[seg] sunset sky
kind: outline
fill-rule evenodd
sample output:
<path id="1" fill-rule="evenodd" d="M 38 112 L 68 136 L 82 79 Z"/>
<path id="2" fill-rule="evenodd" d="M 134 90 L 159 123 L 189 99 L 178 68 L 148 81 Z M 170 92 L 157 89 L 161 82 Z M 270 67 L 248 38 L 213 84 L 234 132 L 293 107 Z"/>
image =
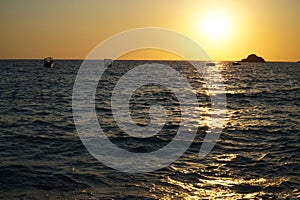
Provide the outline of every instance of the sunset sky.
<path id="1" fill-rule="evenodd" d="M 0 50 L 0 58 L 4 59 L 17 58 L 41 58 L 50 55 L 57 59 L 84 59 L 92 49 L 102 41 L 117 33 L 134 28 L 149 27 L 160 27 L 175 30 L 189 37 L 201 45 L 213 60 L 240 60 L 252 52 L 271 61 L 295 61 L 300 60 L 300 0 L 204 0 L 153 0 L 149 1 L 143 0 L 45 0 L 1 0 L 0 4 L 1 26 L 0 39 L 1 43 Z M 138 59 L 149 56 L 149 50 L 144 52 L 138 52 L 128 55 L 122 58 Z M 156 55 L 149 58 L 170 59 L 169 55 L 159 52 L 155 52 Z"/>

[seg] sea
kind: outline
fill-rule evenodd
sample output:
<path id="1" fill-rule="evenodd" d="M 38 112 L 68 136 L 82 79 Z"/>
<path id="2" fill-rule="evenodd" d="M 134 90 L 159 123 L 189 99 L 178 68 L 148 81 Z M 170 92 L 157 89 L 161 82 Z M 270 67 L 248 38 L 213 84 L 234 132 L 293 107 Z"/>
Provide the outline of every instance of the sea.
<path id="1" fill-rule="evenodd" d="M 148 110 L 151 103 L 160 104 L 169 111 L 165 126 L 158 134 L 140 139 L 124 133 L 115 122 L 109 102 L 114 86 L 120 78 L 130 70 L 146 63 L 170 66 L 187 79 L 198 99 L 198 105 L 190 105 L 201 110 L 201 117 L 195 138 L 183 155 L 166 166 L 156 170 L 143 173 L 130 173 L 110 167 L 95 158 L 84 145 L 76 129 L 72 109 L 72 97 L 74 82 L 83 60 L 55 60 L 55 68 L 44 68 L 42 60 L 0 60 L 0 199 L 182 199 L 300 199 L 300 64 L 279 62 L 255 63 L 244 63 L 235 66 L 230 62 L 216 62 L 210 67 L 217 67 L 225 87 L 227 110 L 222 132 L 212 151 L 202 159 L 197 156 L 209 126 L 211 101 L 205 81 L 189 62 L 181 61 L 115 61 L 106 69 L 97 86 L 95 106 L 98 121 L 111 142 L 124 150 L 139 154 L 156 151 L 171 142 L 180 126 L 180 103 L 172 91 L 157 85 L 149 85 L 139 89 L 132 95 L 130 108 L 133 120 L 145 128 L 149 122 Z"/>

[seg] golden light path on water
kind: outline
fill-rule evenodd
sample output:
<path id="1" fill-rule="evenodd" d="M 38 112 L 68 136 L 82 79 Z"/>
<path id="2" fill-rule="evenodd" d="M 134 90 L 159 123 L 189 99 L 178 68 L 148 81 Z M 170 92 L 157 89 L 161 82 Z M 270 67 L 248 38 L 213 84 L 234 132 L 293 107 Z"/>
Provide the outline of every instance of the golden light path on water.
<path id="1" fill-rule="evenodd" d="M 237 175 L 238 167 L 232 167 L 232 162 L 244 157 L 252 161 L 254 168 L 256 163 L 262 162 L 270 154 L 266 152 L 246 152 L 240 153 L 216 154 L 212 153 L 205 158 L 208 162 L 193 162 L 198 159 L 192 155 L 186 160 L 184 165 L 178 162 L 168 168 L 172 173 L 164 176 L 160 179 L 160 183 L 144 183 L 143 187 L 149 188 L 149 193 L 155 198 L 168 200 L 181 199 L 255 199 L 271 193 L 276 194 L 278 198 L 287 198 L 291 193 L 275 191 L 291 179 L 280 175 L 271 177 L 263 176 L 243 176 Z M 257 106 L 250 103 L 247 109 L 243 109 L 245 116 L 253 116 L 247 118 L 241 117 L 237 117 L 237 110 L 229 109 L 227 115 L 227 119 L 225 125 L 225 129 L 238 130 L 248 130 L 257 126 L 266 127 L 274 125 L 269 119 L 263 119 L 262 116 L 266 113 Z M 211 110 L 209 106 L 200 107 L 201 111 L 201 120 L 200 127 L 205 127 L 211 122 Z M 241 89 L 240 85 L 236 87 L 227 88 L 227 94 L 240 94 L 249 92 L 249 89 Z M 228 138 L 224 142 L 229 143 L 234 147 L 240 145 L 234 138 Z M 217 67 L 224 71 L 229 66 L 224 64 Z M 249 143 L 244 146 L 249 147 L 257 145 L 253 143 Z M 195 90 L 196 93 L 206 93 L 203 91 Z M 230 73 L 225 76 L 230 78 Z M 255 92 L 252 88 L 251 92 Z M 226 82 L 228 80 L 222 80 Z M 297 193 L 296 189 L 294 192 Z"/>
<path id="2" fill-rule="evenodd" d="M 230 187 L 243 184 L 254 186 L 264 185 L 269 186 L 278 186 L 283 182 L 288 180 L 284 178 L 272 179 L 268 179 L 262 178 L 246 180 L 245 179 L 223 178 L 217 178 L 213 180 L 201 180 L 197 183 L 192 183 L 179 181 L 169 177 L 161 181 L 165 183 L 175 185 L 176 189 L 167 186 L 155 185 L 152 186 L 152 192 L 156 192 L 158 191 L 162 193 L 167 194 L 162 198 L 156 195 L 155 198 L 166 199 L 225 199 L 237 199 L 242 198 L 249 199 L 253 199 L 256 197 L 265 194 L 262 192 L 245 193 L 245 194 L 238 193 L 234 190 L 230 189 Z M 183 173 L 191 173 L 186 171 Z M 179 168 L 175 170 L 180 170 Z"/>

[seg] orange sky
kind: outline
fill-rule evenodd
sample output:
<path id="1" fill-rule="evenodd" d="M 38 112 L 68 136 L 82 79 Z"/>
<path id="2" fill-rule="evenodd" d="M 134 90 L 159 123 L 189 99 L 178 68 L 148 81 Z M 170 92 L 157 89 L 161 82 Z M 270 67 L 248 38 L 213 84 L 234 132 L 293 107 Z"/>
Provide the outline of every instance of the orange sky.
<path id="1" fill-rule="evenodd" d="M 0 4 L 1 26 L 0 39 L 1 43 L 0 50 L 0 58 L 42 58 L 49 55 L 61 59 L 84 59 L 94 47 L 104 40 L 117 33 L 130 29 L 144 27 L 160 27 L 174 30 L 184 34 L 192 39 L 205 49 L 211 58 L 217 60 L 239 60 L 254 52 L 267 60 L 278 61 L 295 61 L 300 60 L 300 0 L 208 0 L 204 1 L 198 0 L 153 0 L 149 1 L 133 0 L 122 1 L 118 0 L 54 0 L 50 1 L 32 0 L 23 1 L 13 0 L 2 0 Z M 154 52 L 147 50 L 129 54 L 121 58 L 140 59 L 171 59 L 172 55 L 158 51 Z"/>

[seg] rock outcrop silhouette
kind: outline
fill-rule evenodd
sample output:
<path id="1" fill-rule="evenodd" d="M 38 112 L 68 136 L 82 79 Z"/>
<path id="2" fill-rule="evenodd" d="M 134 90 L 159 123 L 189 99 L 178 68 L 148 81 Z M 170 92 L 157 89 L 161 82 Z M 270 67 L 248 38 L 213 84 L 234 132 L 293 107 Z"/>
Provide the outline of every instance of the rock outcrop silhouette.
<path id="1" fill-rule="evenodd" d="M 265 60 L 261 57 L 258 56 L 254 54 L 250 54 L 247 58 L 241 60 L 241 62 L 265 62 Z"/>

